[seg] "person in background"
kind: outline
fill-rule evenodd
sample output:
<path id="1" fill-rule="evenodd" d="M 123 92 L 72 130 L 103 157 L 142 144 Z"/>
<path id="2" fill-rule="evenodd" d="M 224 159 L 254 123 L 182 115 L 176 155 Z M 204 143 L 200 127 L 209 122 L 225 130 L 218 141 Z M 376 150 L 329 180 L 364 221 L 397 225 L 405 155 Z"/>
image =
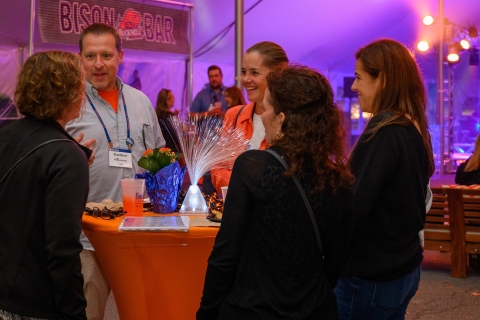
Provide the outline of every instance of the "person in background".
<path id="1" fill-rule="evenodd" d="M 235 106 L 242 105 L 246 105 L 245 100 L 242 91 L 237 87 L 236 86 L 232 86 L 232 87 L 227 88 L 225 92 L 225 100 L 229 109 Z"/>
<path id="2" fill-rule="evenodd" d="M 116 29 L 106 24 L 96 23 L 84 29 L 80 35 L 79 48 L 79 55 L 85 70 L 86 86 L 85 112 L 82 117 L 67 125 L 66 130 L 73 136 L 77 136 L 80 142 L 85 135 L 88 139 L 83 144 L 89 146 L 95 145 L 96 156 L 95 161 L 90 167 L 90 190 L 87 202 L 99 203 L 104 200 L 123 201 L 120 183 L 121 178 L 132 178 L 140 171 L 138 161 L 146 149 L 164 147 L 165 143 L 154 109 L 148 97 L 138 90 L 124 84 L 117 75 L 118 69 L 123 60 L 124 55 L 120 36 Z M 110 292 L 110 287 L 93 248 L 83 232 L 81 238 L 84 249 L 81 254 L 82 270 L 85 280 L 85 296 L 88 302 L 86 311 L 88 319 L 103 319 L 107 299 Z M 125 163 L 117 161 L 119 156 L 130 160 Z"/>
<path id="3" fill-rule="evenodd" d="M 65 130 L 65 124 L 81 115 L 84 98 L 85 86 L 83 69 L 79 57 L 71 53 L 60 51 L 48 51 L 34 54 L 28 58 L 19 74 L 15 94 L 16 107 L 25 117 L 6 126 L 0 130 L 0 213 L 2 220 L 0 227 L 0 319 L 86 319 L 86 302 L 83 291 L 83 280 L 79 255 L 82 249 L 79 239 L 82 228 L 81 221 L 88 195 L 88 161 L 92 154 L 91 150 L 77 143 Z"/>
<path id="4" fill-rule="evenodd" d="M 262 120 L 265 128 L 267 143 L 289 166 L 287 171 L 278 159 L 268 152 L 259 150 L 248 150 L 237 158 L 234 165 L 221 224 L 212 252 L 209 258 L 201 304 L 196 316 L 197 320 L 222 319 L 337 319 L 337 305 L 333 289 L 349 245 L 353 219 L 352 176 L 345 162 L 341 122 L 341 113 L 334 103 L 334 96 L 328 80 L 322 75 L 310 68 L 301 66 L 292 66 L 268 74 L 265 79 L 268 87 L 264 93 Z M 292 177 L 297 178 L 312 208 L 314 219 L 311 218 L 300 192 Z M 322 250 L 317 242 L 314 225 L 318 228 Z"/>
<path id="5" fill-rule="evenodd" d="M 138 70 L 134 70 L 133 75 L 134 80 L 130 83 L 130 86 L 136 89 L 140 90 L 142 89 L 141 80 L 139 76 Z"/>
<path id="6" fill-rule="evenodd" d="M 463 163 L 458 167 L 456 172 L 455 179 L 455 183 L 458 184 L 465 185 L 480 184 L 480 135 L 478 135 L 475 142 L 475 149 L 473 154 Z"/>
<path id="7" fill-rule="evenodd" d="M 179 142 L 175 132 L 168 118 L 170 116 L 178 115 L 178 111 L 174 112 L 170 111 L 173 107 L 175 102 L 175 98 L 173 92 L 167 89 L 161 89 L 157 96 L 156 109 L 157 118 L 161 128 L 163 136 L 166 142 L 165 146 L 170 149 L 174 152 L 180 152 L 179 147 Z"/>
<path id="8" fill-rule="evenodd" d="M 208 116 L 223 116 L 227 109 L 227 104 L 225 100 L 225 92 L 226 88 L 223 84 L 223 77 L 222 70 L 217 65 L 213 65 L 208 68 L 208 75 L 209 83 L 205 85 L 203 89 L 196 95 L 190 109 L 190 115 L 203 117 Z"/>
<path id="9" fill-rule="evenodd" d="M 223 76 L 222 71 L 219 66 L 213 65 L 208 68 L 208 74 L 209 82 L 195 97 L 190 109 L 189 115 L 192 117 L 198 117 L 202 119 L 209 116 L 219 117 L 223 117 L 225 112 L 228 108 L 225 99 L 225 92 L 226 88 L 223 84 Z M 211 172 L 209 171 L 201 178 L 202 191 L 206 194 L 211 194 L 215 191 L 212 183 Z"/>
<path id="10" fill-rule="evenodd" d="M 243 131 L 247 139 L 250 139 L 249 149 L 259 149 L 264 150 L 267 146 L 265 138 L 265 129 L 261 120 L 261 116 L 264 112 L 263 105 L 264 94 L 267 87 L 267 82 L 266 78 L 269 72 L 277 68 L 287 67 L 289 61 L 285 52 L 282 47 L 275 43 L 266 41 L 255 44 L 247 50 L 243 58 L 242 65 L 242 84 L 247 93 L 247 97 L 250 103 L 246 105 L 239 105 L 228 110 L 223 121 L 224 125 L 239 129 Z M 214 188 L 219 192 L 222 186 L 228 186 L 231 174 L 231 168 L 218 168 L 212 170 L 212 180 Z"/>
<path id="11" fill-rule="evenodd" d="M 426 92 L 421 73 L 412 53 L 401 43 L 388 39 L 381 39 L 367 45 L 356 52 L 355 80 L 350 88 L 357 93 L 361 111 L 372 113 L 373 116 L 353 149 L 349 162 L 355 178 L 354 193 L 354 231 L 346 265 L 335 289 L 339 311 L 339 319 L 403 319 L 409 302 L 418 289 L 423 252 L 418 232 L 424 228 L 426 213 L 426 199 L 429 179 L 434 171 L 433 155 L 425 112 L 427 103 Z"/>

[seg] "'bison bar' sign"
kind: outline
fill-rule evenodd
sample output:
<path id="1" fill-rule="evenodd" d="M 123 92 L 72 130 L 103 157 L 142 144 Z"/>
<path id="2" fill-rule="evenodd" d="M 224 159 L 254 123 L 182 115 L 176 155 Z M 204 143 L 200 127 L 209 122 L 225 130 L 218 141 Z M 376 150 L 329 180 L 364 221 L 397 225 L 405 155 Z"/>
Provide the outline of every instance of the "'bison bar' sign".
<path id="1" fill-rule="evenodd" d="M 185 54 L 189 54 L 189 45 L 187 33 L 188 23 L 188 11 L 113 0 L 87 0 L 83 2 L 63 0 L 39 0 L 39 21 L 41 38 L 43 42 L 74 44 L 78 44 L 80 34 L 84 28 L 93 23 L 100 22 L 108 24 L 116 28 L 122 37 L 123 48 L 168 52 Z"/>

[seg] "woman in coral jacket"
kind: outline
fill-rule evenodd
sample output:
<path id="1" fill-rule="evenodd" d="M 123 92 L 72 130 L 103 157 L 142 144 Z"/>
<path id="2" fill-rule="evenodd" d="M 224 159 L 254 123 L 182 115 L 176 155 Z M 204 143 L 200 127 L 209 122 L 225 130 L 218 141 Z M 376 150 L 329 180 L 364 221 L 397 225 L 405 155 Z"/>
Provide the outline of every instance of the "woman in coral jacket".
<path id="1" fill-rule="evenodd" d="M 258 149 L 262 150 L 266 149 L 265 130 L 261 120 L 261 116 L 264 112 L 263 103 L 264 94 L 267 87 L 267 82 L 266 78 L 269 72 L 276 68 L 286 67 L 289 61 L 285 52 L 282 47 L 272 42 L 264 41 L 254 45 L 247 50 L 243 58 L 242 67 L 242 85 L 246 90 L 248 100 L 252 102 L 250 104 L 233 107 L 226 112 L 224 120 L 224 125 L 231 126 L 242 130 L 250 141 L 247 149 Z M 220 168 L 211 170 L 212 182 L 218 193 L 222 186 L 228 186 L 231 174 L 231 168 Z"/>

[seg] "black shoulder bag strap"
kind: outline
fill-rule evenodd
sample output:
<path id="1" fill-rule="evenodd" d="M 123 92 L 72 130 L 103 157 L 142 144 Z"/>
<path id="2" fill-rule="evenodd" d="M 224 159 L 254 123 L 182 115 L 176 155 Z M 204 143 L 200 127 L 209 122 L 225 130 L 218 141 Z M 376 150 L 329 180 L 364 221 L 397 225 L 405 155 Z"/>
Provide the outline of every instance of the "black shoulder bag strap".
<path id="1" fill-rule="evenodd" d="M 35 151 L 40 148 L 48 144 L 55 142 L 61 141 L 65 141 L 73 143 L 74 142 L 68 139 L 51 139 L 53 140 L 46 141 L 35 147 L 31 150 L 29 151 L 12 166 L 2 178 L 0 181 L 0 184 L 5 180 L 8 175 L 12 172 L 14 168 L 18 165 L 26 158 Z"/>
<path id="2" fill-rule="evenodd" d="M 238 119 L 239 116 L 245 107 L 247 105 L 243 105 L 239 110 L 236 116 L 235 123 L 234 121 L 233 129 L 237 128 L 236 127 L 236 126 Z"/>
<path id="3" fill-rule="evenodd" d="M 313 211 L 304 191 L 298 180 L 295 176 L 291 176 L 296 185 L 302 197 L 311 219 L 315 233 L 317 242 L 317 247 L 319 248 L 323 260 L 323 253 L 321 240 L 319 231 L 315 216 L 314 217 Z M 285 161 L 278 153 L 271 149 L 266 149 L 265 151 L 271 154 L 277 158 L 287 171 L 289 169 L 288 165 Z"/>
<path id="4" fill-rule="evenodd" d="M 176 142 L 175 136 L 176 138 L 177 136 L 175 129 L 172 126 L 172 128 L 174 131 L 175 137 L 173 136 L 168 127 L 167 122 L 167 121 L 171 121 L 167 118 L 166 120 L 162 119 L 159 119 L 163 125 L 170 137 L 177 150 L 181 150 L 180 145 L 179 147 L 177 143 Z M 146 145 L 145 143 L 145 147 L 146 149 Z M 172 122 L 169 123 L 172 124 Z M 169 117 L 171 117 L 170 115 Z"/>

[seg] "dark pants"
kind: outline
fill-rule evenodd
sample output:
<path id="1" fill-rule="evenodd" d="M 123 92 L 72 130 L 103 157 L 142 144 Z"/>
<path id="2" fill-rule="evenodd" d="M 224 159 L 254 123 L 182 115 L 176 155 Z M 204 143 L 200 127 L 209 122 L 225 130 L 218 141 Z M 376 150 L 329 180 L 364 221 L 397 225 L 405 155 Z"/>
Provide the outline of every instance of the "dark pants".
<path id="1" fill-rule="evenodd" d="M 421 267 L 419 266 L 407 275 L 391 281 L 379 282 L 364 280 L 356 277 L 344 278 L 340 278 L 334 291 L 337 297 L 339 320 L 367 319 L 371 320 L 392 319 L 404 319 L 408 304 L 417 291 L 420 279 Z"/>
<path id="2" fill-rule="evenodd" d="M 211 177 L 210 171 L 209 171 L 203 176 L 202 192 L 209 195 L 214 194 L 212 193 L 216 190 L 215 189 L 212 182 Z"/>

